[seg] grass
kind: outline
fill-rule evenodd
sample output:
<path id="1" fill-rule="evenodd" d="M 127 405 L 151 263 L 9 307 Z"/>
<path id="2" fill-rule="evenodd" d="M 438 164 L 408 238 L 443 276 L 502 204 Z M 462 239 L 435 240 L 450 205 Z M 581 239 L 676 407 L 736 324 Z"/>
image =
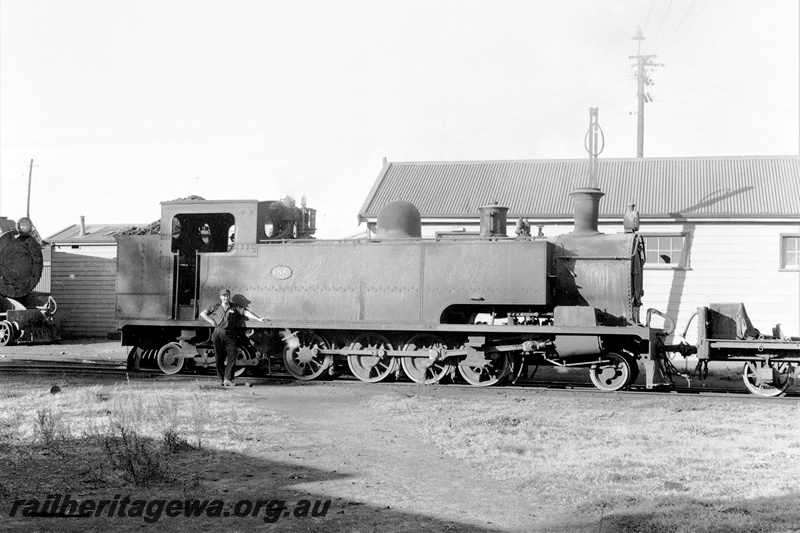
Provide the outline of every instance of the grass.
<path id="1" fill-rule="evenodd" d="M 61 394 L 48 394 L 49 385 L 35 382 L 5 384 L 0 393 L 0 517 L 0 531 L 19 531 L 33 530 L 83 532 L 110 530 L 138 531 L 142 524 L 141 519 L 124 520 L 101 516 L 89 521 L 48 519 L 8 518 L 13 501 L 32 499 L 43 501 L 47 495 L 69 494 L 78 499 L 108 499 L 121 494 L 148 501 L 192 498 L 219 499 L 232 502 L 258 494 L 250 480 L 258 468 L 247 463 L 262 454 L 252 450 L 254 444 L 272 445 L 282 437 L 279 428 L 261 437 L 261 428 L 277 427 L 282 419 L 262 405 L 199 381 L 187 387 L 158 389 L 129 382 L 115 385 L 85 385 L 73 377 L 69 382 L 60 381 Z M 215 530 L 224 524 L 199 521 L 165 521 L 161 525 L 164 531 Z M 249 529 L 258 528 L 259 520 L 253 519 L 241 524 Z M 253 460 L 252 465 L 271 467 L 270 461 Z"/>
<path id="2" fill-rule="evenodd" d="M 113 432 L 112 428 L 125 428 L 143 436 L 158 440 L 166 439 L 178 446 L 190 445 L 200 449 L 207 445 L 220 450 L 241 451 L 241 422 L 251 416 L 268 416 L 272 419 L 279 417 L 237 400 L 232 400 L 215 386 L 211 387 L 207 381 L 198 381 L 188 388 L 156 390 L 136 383 L 63 387 L 61 394 L 50 394 L 41 386 L 34 392 L 9 391 L 0 395 L 0 446 L 5 441 L 38 442 L 46 447 L 66 433 L 76 438 L 101 436 Z"/>
<path id="3" fill-rule="evenodd" d="M 418 437 L 448 455 L 464 462 L 483 475 L 514 484 L 522 492 L 534 493 L 534 499 L 557 504 L 581 516 L 604 516 L 606 527 L 613 531 L 755 531 L 755 525 L 769 523 L 772 532 L 800 525 L 800 508 L 796 504 L 800 466 L 800 407 L 797 403 L 739 402 L 674 397 L 633 399 L 610 395 L 591 398 L 540 394 L 506 399 L 498 398 L 479 403 L 441 396 L 433 392 L 410 396 L 391 394 L 372 399 L 372 409 L 407 421 Z M 787 506 L 776 508 L 772 501 L 783 501 Z"/>
<path id="4" fill-rule="evenodd" d="M 355 411 L 402 443 L 421 442 L 431 456 L 444 456 L 443 464 L 462 467 L 474 475 L 477 490 L 485 477 L 512 487 L 521 512 L 531 509 L 539 516 L 567 512 L 567 517 L 544 530 L 558 532 L 781 532 L 796 531 L 800 520 L 797 482 L 800 472 L 800 405 L 796 402 L 729 401 L 703 397 L 598 395 L 524 394 L 485 390 L 477 397 L 436 386 L 345 388 L 324 386 L 285 388 L 280 394 L 308 403 L 349 401 Z M 44 385 L 10 387 L 0 391 L 0 518 L 9 500 L 71 491 L 104 497 L 132 493 L 144 498 L 200 495 L 204 498 L 285 494 L 298 499 L 296 485 L 309 482 L 317 489 L 336 481 L 339 492 L 352 483 L 338 478 L 350 463 L 365 460 L 342 456 L 340 465 L 310 475 L 298 457 L 342 453 L 301 422 L 271 412 L 268 401 L 257 402 L 247 388 L 231 392 L 198 380 L 194 385 L 156 388 L 130 383 L 116 385 L 62 384 L 61 394 L 48 394 Z M 141 524 L 107 520 L 91 524 L 134 530 Z M 166 530 L 184 530 L 190 522 L 162 522 Z M 292 492 L 269 492 L 268 482 Z M 373 439 L 382 434 L 367 431 L 362 438 Z M 394 504 L 391 494 L 383 494 L 384 501 Z M 358 443 L 351 451 L 358 457 Z"/>
<path id="5" fill-rule="evenodd" d="M 198 475 L 194 470 L 181 478 L 172 466 L 175 461 L 171 456 L 202 451 L 205 446 L 224 452 L 241 452 L 253 438 L 245 436 L 239 427 L 242 417 L 277 419 L 277 416 L 262 412 L 255 413 L 256 408 L 220 400 L 218 388 L 208 388 L 205 382 L 198 382 L 188 390 L 155 390 L 131 383 L 107 386 L 63 386 L 60 394 L 49 394 L 43 386 L 34 392 L 6 391 L 0 394 L 0 456 L 3 460 L 25 465 L 26 454 L 41 457 L 56 454 L 66 463 L 82 455 L 96 462 L 98 471 L 104 470 L 103 480 L 125 486 L 145 487 L 168 484 L 177 485 L 197 484 Z M 0 494 L 27 492 L 25 479 L 12 478 L 0 479 Z"/>

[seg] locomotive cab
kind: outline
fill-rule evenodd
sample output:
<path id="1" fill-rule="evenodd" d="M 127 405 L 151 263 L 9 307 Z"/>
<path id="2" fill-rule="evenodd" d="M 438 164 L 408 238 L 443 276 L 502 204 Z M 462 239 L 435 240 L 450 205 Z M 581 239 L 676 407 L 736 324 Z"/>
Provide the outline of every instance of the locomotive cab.
<path id="1" fill-rule="evenodd" d="M 214 201 L 198 199 L 182 199 L 161 203 L 160 235 L 118 236 L 120 254 L 118 258 L 117 297 L 118 318 L 125 320 L 145 312 L 154 318 L 173 320 L 196 320 L 203 297 L 203 266 L 211 256 L 236 258 L 252 254 L 257 243 L 276 242 L 298 238 L 311 239 L 315 231 L 315 210 L 307 208 L 303 199 L 301 208 L 295 207 L 291 197 L 279 201 L 235 200 Z"/>

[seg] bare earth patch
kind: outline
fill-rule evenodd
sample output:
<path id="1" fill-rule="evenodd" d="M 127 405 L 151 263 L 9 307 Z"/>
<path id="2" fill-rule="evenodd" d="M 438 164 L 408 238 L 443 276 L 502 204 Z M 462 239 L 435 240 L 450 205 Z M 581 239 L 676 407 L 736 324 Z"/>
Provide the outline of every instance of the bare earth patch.
<path id="1" fill-rule="evenodd" d="M 797 531 L 800 526 L 797 482 L 800 471 L 800 405 L 795 401 L 747 401 L 697 397 L 566 394 L 556 391 L 470 390 L 410 385 L 312 384 L 261 385 L 223 390 L 204 380 L 146 384 L 75 381 L 61 382 L 62 393 L 49 395 L 46 382 L 5 380 L 0 385 L 0 529 L 11 531 L 132 531 L 155 524 L 163 531 L 555 531 L 618 532 L 687 531 Z M 87 518 L 31 517 L 32 499 L 43 503 L 65 493 L 77 501 L 108 500 L 118 507 Z M 195 516 L 168 516 L 165 508 L 122 517 L 117 509 L 126 496 L 129 512 L 136 502 L 220 500 L 225 508 Z M 161 475 L 126 472 L 121 434 L 123 427 L 142 439 L 138 467 L 152 459 Z M 271 513 L 269 502 L 282 502 L 287 509 Z M 261 499 L 261 508 L 236 517 Z M 304 510 L 305 502 L 318 511 L 316 518 Z"/>

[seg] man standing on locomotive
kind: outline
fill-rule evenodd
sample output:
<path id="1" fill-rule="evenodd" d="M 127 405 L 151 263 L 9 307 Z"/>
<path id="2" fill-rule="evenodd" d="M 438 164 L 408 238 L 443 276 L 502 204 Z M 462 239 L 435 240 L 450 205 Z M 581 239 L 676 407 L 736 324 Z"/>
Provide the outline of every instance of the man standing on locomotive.
<path id="1" fill-rule="evenodd" d="M 214 330 L 212 334 L 212 340 L 215 352 L 217 375 L 223 386 L 234 386 L 233 380 L 235 371 L 237 329 L 243 326 L 244 319 L 251 318 L 260 322 L 264 322 L 265 318 L 260 318 L 247 309 L 236 305 L 231 302 L 231 294 L 229 289 L 225 289 L 220 292 L 220 302 L 211 306 L 200 313 L 200 317 L 214 326 Z"/>

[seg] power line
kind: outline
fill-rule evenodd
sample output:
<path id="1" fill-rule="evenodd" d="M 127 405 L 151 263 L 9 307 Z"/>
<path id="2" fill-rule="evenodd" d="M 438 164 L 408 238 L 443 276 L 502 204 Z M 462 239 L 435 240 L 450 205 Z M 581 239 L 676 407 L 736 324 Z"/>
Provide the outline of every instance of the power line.
<path id="1" fill-rule="evenodd" d="M 673 31 L 665 41 L 665 45 L 672 38 L 684 22 L 691 11 L 694 4 L 696 0 L 692 0 L 682 19 L 680 21 L 675 27 Z"/>
<path id="2" fill-rule="evenodd" d="M 655 2 L 655 0 L 652 0 L 650 8 L 644 25 L 644 30 L 647 30 L 647 26 L 649 22 L 653 9 Z"/>
<path id="3" fill-rule="evenodd" d="M 672 35 L 667 39 L 658 51 L 659 53 L 665 51 L 671 47 L 680 40 L 683 36 L 693 24 L 703 10 L 708 4 L 710 0 L 706 0 L 704 4 L 700 8 L 697 12 L 694 17 L 679 36 L 671 43 L 667 44 Z M 687 15 L 691 9 L 691 5 L 689 11 L 687 11 Z M 694 0 L 693 1 L 692 5 L 694 4 Z M 681 25 L 679 23 L 678 27 Z M 677 32 L 677 26 L 676 29 Z"/>
<path id="4" fill-rule="evenodd" d="M 653 41 L 651 42 L 655 42 L 655 40 L 658 36 L 658 35 L 666 20 L 668 14 L 674 1 L 675 0 L 670 0 L 670 2 L 665 12 L 661 22 L 658 28 L 653 37 Z"/>

